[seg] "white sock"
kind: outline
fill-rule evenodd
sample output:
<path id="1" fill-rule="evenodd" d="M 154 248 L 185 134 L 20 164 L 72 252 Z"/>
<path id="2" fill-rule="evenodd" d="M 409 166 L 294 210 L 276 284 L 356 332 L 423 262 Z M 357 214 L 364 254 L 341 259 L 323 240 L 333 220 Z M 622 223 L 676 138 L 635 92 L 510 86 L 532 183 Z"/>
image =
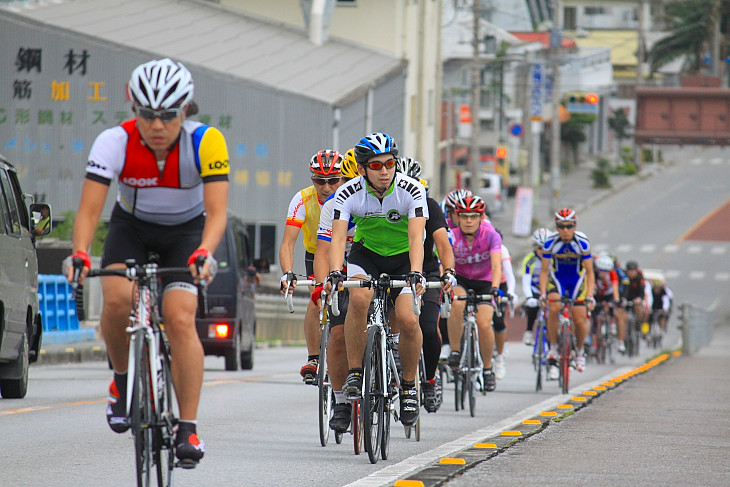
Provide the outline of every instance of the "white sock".
<path id="1" fill-rule="evenodd" d="M 335 401 L 337 404 L 346 403 L 348 402 L 345 396 L 341 390 L 338 391 L 334 391 Z"/>

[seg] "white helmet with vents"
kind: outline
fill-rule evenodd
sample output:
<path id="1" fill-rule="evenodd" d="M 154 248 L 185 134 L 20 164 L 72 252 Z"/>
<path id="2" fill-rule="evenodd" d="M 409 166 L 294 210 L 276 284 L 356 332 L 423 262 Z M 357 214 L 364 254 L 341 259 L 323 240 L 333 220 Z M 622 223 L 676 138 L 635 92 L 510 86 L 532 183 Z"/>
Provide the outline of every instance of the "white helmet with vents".
<path id="1" fill-rule="evenodd" d="M 138 66 L 132 73 L 128 86 L 129 96 L 132 101 L 142 106 L 154 109 L 165 109 L 183 106 L 192 99 L 194 90 L 193 80 L 191 74 L 181 62 L 174 62 L 168 58 L 160 60 L 154 60 Z"/>

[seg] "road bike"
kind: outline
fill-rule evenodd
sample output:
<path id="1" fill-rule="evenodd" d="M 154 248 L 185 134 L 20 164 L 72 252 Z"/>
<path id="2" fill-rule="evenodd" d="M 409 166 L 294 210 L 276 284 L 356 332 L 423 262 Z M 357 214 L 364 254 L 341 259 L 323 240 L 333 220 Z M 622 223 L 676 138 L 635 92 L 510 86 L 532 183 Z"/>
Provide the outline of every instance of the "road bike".
<path id="1" fill-rule="evenodd" d="M 547 363 L 547 354 L 549 350 L 549 343 L 547 335 L 547 324 L 546 319 L 547 311 L 544 307 L 539 310 L 539 316 L 536 321 L 535 334 L 533 345 L 533 351 L 532 355 L 533 367 L 536 372 L 536 392 L 542 391 L 542 379 L 543 375 L 546 371 Z"/>
<path id="2" fill-rule="evenodd" d="M 168 487 L 172 485 L 174 467 L 194 468 L 198 462 L 191 460 L 175 460 L 174 435 L 178 420 L 174 409 L 170 347 L 159 312 L 159 278 L 164 276 L 190 274 L 188 267 L 175 267 L 163 268 L 158 266 L 158 256 L 150 253 L 147 264 L 138 264 L 133 260 L 125 261 L 126 268 L 108 269 L 91 269 L 86 277 L 113 276 L 124 277 L 135 283 L 130 323 L 126 330 L 130 337 L 129 346 L 127 397 L 126 408 L 135 442 L 137 486 L 151 486 L 154 478 L 156 485 Z M 78 280 L 83 261 L 76 257 L 72 262 L 75 269 L 73 286 L 78 319 L 85 319 L 83 296 Z M 205 282 L 200 284 L 198 295 L 198 306 L 200 315 L 204 315 L 207 309 Z M 195 261 L 198 269 L 202 268 L 205 258 L 201 256 Z"/>
<path id="3" fill-rule="evenodd" d="M 597 304 L 601 307 L 598 308 L 595 320 L 595 356 L 597 363 L 602 364 L 609 363 L 614 365 L 618 346 L 617 325 L 616 327 L 615 317 L 612 317 L 610 312 L 611 304 L 605 301 Z"/>
<path id="4" fill-rule="evenodd" d="M 486 389 L 483 377 L 483 363 L 479 346 L 478 328 L 476 322 L 476 314 L 480 303 L 487 303 L 492 305 L 494 297 L 490 294 L 478 295 L 470 288 L 466 295 L 454 296 L 453 300 L 465 300 L 466 304 L 463 314 L 464 323 L 460 344 L 461 357 L 459 365 L 454 372 L 455 396 L 456 410 L 465 409 L 465 401 L 468 396 L 470 416 L 475 417 L 476 397 L 476 392 L 480 391 L 486 395 Z M 500 306 L 495 306 L 494 313 L 501 317 Z"/>
<path id="5" fill-rule="evenodd" d="M 395 402 L 398 397 L 401 385 L 392 348 L 387 338 L 390 333 L 390 326 L 388 312 L 391 290 L 411 286 L 413 305 L 413 312 L 418 316 L 420 312 L 420 300 L 415 292 L 416 283 L 407 281 L 408 276 L 393 276 L 382 273 L 377 279 L 370 276 L 361 280 L 348 280 L 340 282 L 338 288 L 362 287 L 373 289 L 374 293 L 372 304 L 373 308 L 368 317 L 367 330 L 368 336 L 363 363 L 363 394 L 361 400 L 353 402 L 353 430 L 361 432 L 365 450 L 371 463 L 376 464 L 379 458 L 386 460 L 389 454 L 390 430 L 391 415 L 399 421 Z M 331 307 L 334 315 L 340 314 L 336 291 L 333 295 Z M 441 287 L 441 282 L 428 282 L 425 287 Z"/>
<path id="6" fill-rule="evenodd" d="M 626 320 L 626 339 L 625 343 L 627 356 L 630 357 L 638 356 L 639 352 L 641 337 L 641 332 L 636 318 L 635 309 L 635 304 L 631 301 L 627 301 L 625 304 Z"/>
<path id="7" fill-rule="evenodd" d="M 574 367 L 576 352 L 576 341 L 573 332 L 573 323 L 571 313 L 573 305 L 582 303 L 585 301 L 578 301 L 565 296 L 559 299 L 548 299 L 548 302 L 562 302 L 562 308 L 558 315 L 558 348 L 559 358 L 558 362 L 559 372 L 559 383 L 563 394 L 567 394 L 569 389 L 570 369 Z"/>
<path id="8" fill-rule="evenodd" d="M 415 381 L 417 390 L 418 404 L 419 412 L 421 407 L 425 402 L 425 388 L 424 383 L 426 380 L 426 376 L 425 361 L 422 349 L 419 356 L 419 360 L 416 379 Z M 421 416 L 420 413 L 415 424 L 408 426 L 404 424 L 404 430 L 406 438 L 414 437 L 416 441 L 420 441 L 421 431 Z"/>
<path id="9" fill-rule="evenodd" d="M 664 332 L 661 325 L 662 321 L 667 321 L 667 313 L 663 310 L 653 310 L 649 320 L 650 326 L 649 332 L 646 336 L 647 344 L 654 349 L 661 349 Z"/>

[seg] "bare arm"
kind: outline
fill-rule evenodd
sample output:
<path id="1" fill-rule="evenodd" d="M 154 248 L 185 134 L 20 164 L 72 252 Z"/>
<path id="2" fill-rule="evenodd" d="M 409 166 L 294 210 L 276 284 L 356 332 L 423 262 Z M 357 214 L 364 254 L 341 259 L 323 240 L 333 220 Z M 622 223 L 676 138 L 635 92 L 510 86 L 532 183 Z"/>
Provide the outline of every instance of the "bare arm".
<path id="1" fill-rule="evenodd" d="M 547 292 L 547 287 L 549 271 L 550 259 L 543 257 L 541 260 L 541 270 L 539 282 L 540 290 L 540 295 L 545 296 Z"/>
<path id="2" fill-rule="evenodd" d="M 300 232 L 300 228 L 293 225 L 285 225 L 282 241 L 279 254 L 280 267 L 283 274 L 284 274 L 293 270 L 293 254 L 296 241 Z"/>
<path id="3" fill-rule="evenodd" d="M 444 269 L 453 268 L 455 263 L 454 259 L 453 248 L 449 242 L 448 234 L 445 228 L 440 228 L 433 233 L 433 238 L 438 254 L 439 258 Z"/>
<path id="4" fill-rule="evenodd" d="M 501 279 L 502 271 L 502 255 L 500 251 L 495 253 L 490 253 L 490 258 L 492 274 L 492 287 L 499 287 Z"/>
<path id="5" fill-rule="evenodd" d="M 315 281 L 319 283 L 323 283 L 329 272 L 329 259 L 328 261 L 329 250 L 331 246 L 330 242 L 326 240 L 318 239 L 316 250 L 314 256 L 313 270 L 314 270 Z"/>
<path id="6" fill-rule="evenodd" d="M 329 249 L 329 271 L 337 271 L 341 270 L 343 265 L 346 246 L 346 242 L 348 225 L 348 221 L 344 220 L 334 220 L 332 226 L 332 240 Z"/>

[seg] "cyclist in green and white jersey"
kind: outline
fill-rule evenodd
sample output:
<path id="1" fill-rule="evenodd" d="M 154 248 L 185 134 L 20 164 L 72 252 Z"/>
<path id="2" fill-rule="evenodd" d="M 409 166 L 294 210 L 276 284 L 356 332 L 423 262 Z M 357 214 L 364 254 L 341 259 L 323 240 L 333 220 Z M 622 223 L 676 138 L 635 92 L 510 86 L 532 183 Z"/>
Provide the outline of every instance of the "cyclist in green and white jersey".
<path id="1" fill-rule="evenodd" d="M 355 155 L 361 176 L 340 187 L 335 195 L 331 246 L 329 255 L 330 271 L 325 287 L 327 291 L 344 277 L 341 270 L 344 259 L 348 225 L 351 215 L 357 227 L 353 245 L 347 260 L 347 278 L 364 278 L 368 275 L 378 277 L 381 273 L 404 274 L 417 281 L 416 291 L 420 296 L 425 290 L 425 280 L 422 274 L 424 251 L 423 240 L 428 211 L 425 189 L 418 181 L 396 172 L 397 145 L 390 135 L 383 133 L 373 133 L 362 138 L 355 147 Z M 415 379 L 422 342 L 422 336 L 418 319 L 412 309 L 410 288 L 403 288 L 395 300 L 395 308 L 400 328 L 399 348 L 403 371 L 403 381 L 400 393 L 401 422 L 407 426 L 414 424 L 419 412 Z M 367 337 L 365 330 L 368 309 L 374 291 L 366 288 L 350 288 L 349 305 L 345 323 L 345 335 L 349 372 L 342 391 L 349 400 L 355 400 L 362 395 L 362 363 Z"/>

